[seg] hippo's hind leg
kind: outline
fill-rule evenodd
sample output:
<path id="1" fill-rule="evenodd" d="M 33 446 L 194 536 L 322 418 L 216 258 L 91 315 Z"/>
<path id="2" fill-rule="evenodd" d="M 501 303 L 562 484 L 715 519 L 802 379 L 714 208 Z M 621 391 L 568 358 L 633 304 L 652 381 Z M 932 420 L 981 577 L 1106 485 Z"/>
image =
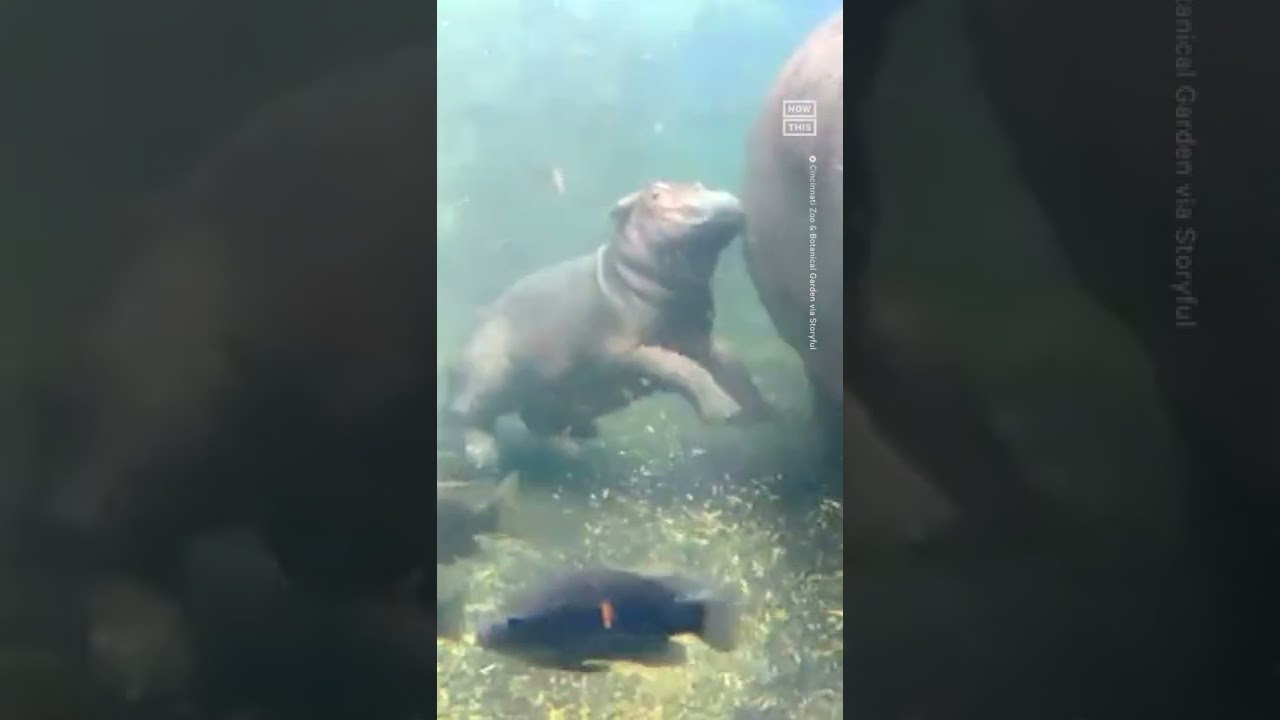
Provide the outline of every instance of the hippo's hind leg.
<path id="1" fill-rule="evenodd" d="M 506 321 L 498 316 L 484 321 L 466 346 L 460 358 L 451 368 L 448 379 L 447 400 L 444 409 L 445 419 L 462 430 L 464 451 L 469 461 L 477 467 L 491 467 L 497 463 L 499 454 L 493 427 L 501 411 L 502 398 L 509 394 L 513 370 L 510 349 L 510 329 Z"/>
<path id="2" fill-rule="evenodd" d="M 564 431 L 549 438 L 549 443 L 559 454 L 574 460 L 580 459 L 582 455 L 584 442 L 595 439 L 599 437 L 599 427 L 595 420 L 589 419 L 579 419 L 572 422 Z"/>
<path id="3" fill-rule="evenodd" d="M 492 423 L 485 426 L 475 426 L 468 428 L 464 431 L 464 451 L 468 460 L 475 466 L 479 468 L 488 468 L 497 465 L 500 454 Z"/>
<path id="4" fill-rule="evenodd" d="M 573 460 L 580 458 L 582 453 L 582 441 L 593 439 L 599 436 L 599 429 L 594 419 L 583 417 L 574 417 L 569 412 L 558 411 L 545 403 L 529 404 L 520 411 L 519 417 L 529 431 L 558 455 Z"/>
<path id="5" fill-rule="evenodd" d="M 582 457 L 584 441 L 594 439 L 599 436 L 599 427 L 593 420 L 576 421 L 561 432 L 547 438 L 547 442 L 553 450 L 564 457 L 576 461 Z"/>
<path id="6" fill-rule="evenodd" d="M 443 421 L 453 430 L 461 433 L 462 450 L 470 463 L 479 468 L 491 467 L 497 463 L 499 453 L 494 432 L 497 415 L 489 409 L 487 398 L 489 392 L 475 389 L 477 382 L 471 378 L 465 370 L 459 370 L 452 373 L 452 379 L 459 386 L 467 388 L 464 394 L 452 399 L 444 408 Z"/>
<path id="7" fill-rule="evenodd" d="M 773 409 L 764 398 L 755 384 L 748 370 L 730 343 L 721 338 L 713 337 L 710 345 L 708 366 L 717 383 L 743 408 L 743 416 L 749 419 L 762 420 L 771 418 L 775 415 Z"/>

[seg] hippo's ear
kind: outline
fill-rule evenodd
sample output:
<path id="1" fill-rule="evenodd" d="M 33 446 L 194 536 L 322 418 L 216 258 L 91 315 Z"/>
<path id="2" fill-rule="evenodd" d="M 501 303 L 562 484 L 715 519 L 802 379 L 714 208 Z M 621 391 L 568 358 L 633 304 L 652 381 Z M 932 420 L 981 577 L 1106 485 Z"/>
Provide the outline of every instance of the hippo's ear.
<path id="1" fill-rule="evenodd" d="M 638 191 L 629 194 L 620 199 L 615 205 L 610 213 L 610 217 L 616 228 L 621 228 L 628 220 L 635 207 L 636 203 L 641 196 L 642 192 Z"/>

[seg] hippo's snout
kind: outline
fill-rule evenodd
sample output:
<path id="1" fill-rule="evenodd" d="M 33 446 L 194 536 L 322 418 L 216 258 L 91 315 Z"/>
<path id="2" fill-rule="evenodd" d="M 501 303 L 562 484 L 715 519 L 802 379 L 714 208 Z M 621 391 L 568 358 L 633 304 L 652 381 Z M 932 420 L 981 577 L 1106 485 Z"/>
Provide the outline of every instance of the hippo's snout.
<path id="1" fill-rule="evenodd" d="M 705 189 L 699 182 L 698 186 L 701 190 L 701 196 L 696 204 L 702 209 L 703 217 L 701 224 L 710 224 L 724 227 L 745 225 L 746 216 L 744 207 L 740 199 L 735 195 L 727 191 Z"/>
<path id="2" fill-rule="evenodd" d="M 708 189 L 700 182 L 682 182 L 658 181 L 621 199 L 613 211 L 613 216 L 620 229 L 626 229 L 651 245 L 688 239 L 707 230 L 714 230 L 718 234 L 728 231 L 735 235 L 745 224 L 746 215 L 743 204 L 737 196 L 728 191 Z"/>

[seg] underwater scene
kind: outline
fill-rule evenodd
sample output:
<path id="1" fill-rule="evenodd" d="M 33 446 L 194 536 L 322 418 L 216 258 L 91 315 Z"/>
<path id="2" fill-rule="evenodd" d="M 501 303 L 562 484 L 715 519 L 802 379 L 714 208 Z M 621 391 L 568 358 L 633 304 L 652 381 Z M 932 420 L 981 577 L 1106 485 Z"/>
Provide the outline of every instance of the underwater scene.
<path id="1" fill-rule="evenodd" d="M 516 418 L 501 418 L 495 428 L 504 456 L 501 468 L 479 477 L 457 437 L 445 440 L 438 456 L 441 481 L 492 485 L 501 473 L 517 473 L 520 489 L 499 508 L 498 535 L 480 538 L 475 554 L 442 567 L 440 593 L 461 592 L 461 635 L 437 643 L 437 718 L 843 718 L 843 504 L 839 464 L 823 463 L 822 437 L 808 428 L 809 394 L 800 358 L 778 336 L 755 294 L 736 239 L 729 239 L 711 275 L 715 334 L 733 349 L 774 415 L 767 420 L 709 424 L 679 395 L 655 394 L 601 418 L 596 436 L 566 454 L 534 437 Z M 839 8 L 835 3 L 648 4 L 568 2 L 511 5 L 511 15 L 465 3 L 443 4 L 439 8 L 438 325 L 443 406 L 469 381 L 445 370 L 485 330 L 485 308 L 522 277 L 577 256 L 591 255 L 617 231 L 612 212 L 621 199 L 656 182 L 701 183 L 710 189 L 741 193 L 746 141 L 777 70 L 814 26 Z M 567 672 L 489 650 L 475 638 L 486 624 L 502 619 L 509 603 L 561 572 L 601 567 L 680 575 L 736 603 L 737 638 L 731 651 L 722 653 L 691 635 L 677 639 L 688 653 L 675 667 L 647 660 L 614 663 L 608 672 Z M 550 303 L 538 313 L 578 312 Z M 481 65 L 493 73 L 462 72 Z"/>

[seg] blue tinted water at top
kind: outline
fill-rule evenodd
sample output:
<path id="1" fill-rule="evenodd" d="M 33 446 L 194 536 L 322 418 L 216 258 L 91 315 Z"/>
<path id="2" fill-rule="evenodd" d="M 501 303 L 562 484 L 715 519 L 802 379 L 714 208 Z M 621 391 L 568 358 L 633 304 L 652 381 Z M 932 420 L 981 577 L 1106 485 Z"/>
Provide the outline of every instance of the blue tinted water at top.
<path id="1" fill-rule="evenodd" d="M 780 14 L 784 21 L 780 23 L 743 22 L 730 5 L 710 7 L 700 15 L 689 32 L 680 35 L 673 46 L 656 49 L 647 60 L 625 63 L 619 82 L 628 102 L 652 112 L 636 114 L 636 122 L 654 115 L 671 117 L 670 130 L 690 145 L 690 150 L 708 158 L 720 158 L 735 165 L 740 161 L 745 130 L 759 113 L 763 99 L 781 63 L 813 28 L 843 5 L 835 0 L 805 0 L 785 3 Z"/>
<path id="2" fill-rule="evenodd" d="M 590 59 L 598 59 L 602 62 L 621 61 L 616 80 L 629 104 L 642 108 L 678 107 L 684 112 L 720 113 L 757 103 L 780 63 L 817 24 L 843 5 L 835 0 L 778 0 L 773 9 L 782 22 L 745 22 L 732 3 L 706 3 L 689 30 L 665 35 L 653 26 L 655 14 L 636 1 L 599 0 L 598 11 L 585 20 L 551 4 L 522 3 L 523 36 L 510 39 L 523 46 L 521 54 L 539 78 L 529 78 L 541 93 L 568 99 L 589 78 L 610 71 Z M 593 54 L 579 62 L 566 62 L 566 49 L 577 46 L 590 48 Z"/>

